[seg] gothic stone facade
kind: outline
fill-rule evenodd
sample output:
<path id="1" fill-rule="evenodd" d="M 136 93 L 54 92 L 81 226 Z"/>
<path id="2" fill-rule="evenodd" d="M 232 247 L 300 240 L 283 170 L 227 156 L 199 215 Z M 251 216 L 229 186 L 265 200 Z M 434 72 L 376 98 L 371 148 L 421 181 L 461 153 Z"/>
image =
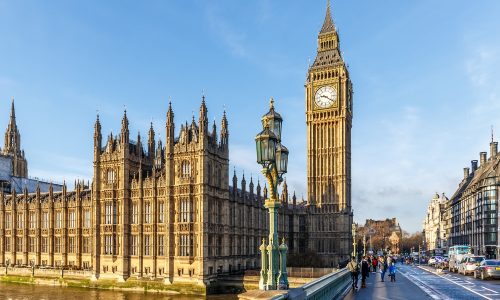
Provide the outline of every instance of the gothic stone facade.
<path id="1" fill-rule="evenodd" d="M 307 181 L 309 210 L 309 248 L 319 253 L 326 265 L 336 264 L 342 260 L 348 259 L 352 250 L 352 242 L 351 229 L 352 221 L 351 192 L 351 138 L 352 116 L 352 85 L 346 65 L 342 57 L 339 47 L 339 37 L 331 17 L 329 4 L 324 22 L 318 37 L 318 45 L 316 59 L 308 71 L 305 87 L 306 91 L 307 154 Z"/>
<path id="2" fill-rule="evenodd" d="M 219 133 L 215 124 L 209 128 L 207 107 L 203 98 L 197 121 L 182 124 L 178 136 L 175 135 L 174 110 L 169 106 L 165 122 L 166 142 L 155 141 L 155 132 L 151 126 L 144 145 L 139 134 L 134 142 L 130 137 L 128 116 L 124 114 L 119 135 L 110 135 L 103 141 L 99 116 L 96 121 L 94 131 L 93 184 L 75 183 L 75 191 L 67 191 L 66 185 L 59 193 L 50 188 L 49 192 L 0 193 L 0 264 L 21 265 L 47 265 L 91 269 L 95 278 L 162 278 L 166 283 L 187 282 L 208 285 L 221 273 L 229 273 L 259 266 L 258 246 L 268 234 L 268 215 L 263 204 L 267 196 L 266 189 L 257 185 L 256 194 L 252 178 L 248 190 L 244 176 L 238 189 L 238 181 L 235 174 L 231 187 L 229 183 L 229 133 L 227 120 L 224 113 Z M 280 212 L 278 231 L 280 237 L 285 237 L 291 253 L 302 253 L 310 250 L 320 254 L 326 266 L 333 266 L 349 257 L 352 247 L 351 231 L 352 217 L 351 200 L 350 142 L 352 111 L 352 90 L 349 74 L 338 49 L 338 37 L 328 8 L 323 27 L 319 35 L 317 58 L 309 70 L 306 84 L 308 144 L 308 200 L 298 203 L 294 194 L 291 202 L 285 181 L 280 198 L 284 205 Z M 332 102 L 326 105 L 317 96 L 321 87 L 327 87 L 336 94 L 328 96 Z"/>
<path id="3" fill-rule="evenodd" d="M 94 179 L 91 187 L 76 181 L 74 191 L 68 191 L 65 185 L 60 193 L 52 189 L 47 193 L 27 193 L 0 194 L 0 264 L 65 267 L 93 270 L 94 278 L 111 278 L 125 280 L 130 277 L 164 279 L 166 283 L 187 282 L 205 285 L 216 279 L 217 274 L 241 271 L 259 266 L 258 248 L 262 239 L 268 235 L 268 216 L 263 204 L 268 192 L 258 182 L 256 189 L 251 178 L 248 188 L 244 176 L 238 189 L 238 179 L 234 173 L 232 187 L 228 181 L 228 123 L 224 113 L 219 135 L 215 124 L 208 131 L 208 112 L 203 98 L 198 122 L 182 124 L 178 138 L 174 136 L 174 115 L 171 105 L 167 113 L 165 147 L 159 140 L 156 144 L 154 128 L 149 129 L 147 144 L 143 146 L 139 134 L 136 141 L 130 141 L 128 116 L 124 113 L 120 135 L 110 135 L 103 146 L 99 117 L 95 123 L 94 142 Z M 280 236 L 285 236 L 292 251 L 306 245 L 304 205 L 296 203 L 296 196 L 290 204 L 286 181 L 280 198 L 286 205 L 280 210 L 281 218 L 279 225 Z"/>

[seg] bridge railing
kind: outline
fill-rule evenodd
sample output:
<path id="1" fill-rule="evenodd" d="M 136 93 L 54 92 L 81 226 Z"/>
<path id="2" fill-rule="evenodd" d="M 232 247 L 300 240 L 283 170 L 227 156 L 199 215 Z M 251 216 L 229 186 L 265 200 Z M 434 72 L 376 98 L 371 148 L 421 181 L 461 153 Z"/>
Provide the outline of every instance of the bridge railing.
<path id="1" fill-rule="evenodd" d="M 350 272 L 345 268 L 336 272 L 328 274 L 298 288 L 290 290 L 288 293 L 274 297 L 273 300 L 324 300 L 338 299 L 345 295 L 346 292 L 350 290 L 351 279 Z"/>

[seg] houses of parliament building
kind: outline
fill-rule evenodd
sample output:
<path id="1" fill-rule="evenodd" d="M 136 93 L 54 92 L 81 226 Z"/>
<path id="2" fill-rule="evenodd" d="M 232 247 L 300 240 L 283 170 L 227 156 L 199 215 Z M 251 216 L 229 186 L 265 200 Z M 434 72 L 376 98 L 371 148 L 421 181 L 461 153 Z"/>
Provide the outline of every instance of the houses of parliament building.
<path id="1" fill-rule="evenodd" d="M 229 175 L 229 126 L 225 112 L 219 125 L 209 123 L 207 106 L 203 96 L 197 118 L 175 127 L 173 105 L 168 106 L 165 123 L 166 141 L 158 141 L 152 125 L 146 137 L 131 138 L 127 113 L 123 115 L 120 133 L 103 138 L 99 115 L 94 124 L 93 178 L 90 184 L 77 181 L 72 191 L 64 185 L 59 189 L 49 186 L 46 191 L 37 186 L 33 188 L 26 187 L 20 192 L 15 189 L 0 190 L 0 265 L 27 265 L 60 267 L 92 270 L 94 280 L 105 278 L 124 280 L 131 278 L 161 278 L 165 283 L 188 282 L 207 286 L 220 275 L 260 267 L 259 246 L 268 235 L 268 212 L 263 206 L 268 193 L 260 183 Z M 325 20 L 318 37 L 317 57 L 309 69 L 306 81 L 307 168 L 308 198 L 297 203 L 296 194 L 290 195 L 285 181 L 280 197 L 284 204 L 279 216 L 279 237 L 285 237 L 290 253 L 313 252 L 320 256 L 326 268 L 348 259 L 352 250 L 351 226 L 352 222 L 351 195 L 351 147 L 352 87 L 347 69 L 340 52 L 338 35 L 328 6 Z M 12 158 L 12 169 L 27 174 L 27 161 L 20 147 L 20 134 L 12 117 L 5 136 L 5 144 L 2 153 Z"/>

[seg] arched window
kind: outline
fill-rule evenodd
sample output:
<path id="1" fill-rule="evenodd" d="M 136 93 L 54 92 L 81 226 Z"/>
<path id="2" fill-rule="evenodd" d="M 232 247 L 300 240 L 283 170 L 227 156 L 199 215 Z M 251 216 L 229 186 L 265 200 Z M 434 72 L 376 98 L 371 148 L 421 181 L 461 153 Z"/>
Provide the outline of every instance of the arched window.
<path id="1" fill-rule="evenodd" d="M 191 167 L 189 162 L 188 161 L 184 161 L 181 166 L 181 173 L 182 177 L 189 177 L 191 174 Z"/>

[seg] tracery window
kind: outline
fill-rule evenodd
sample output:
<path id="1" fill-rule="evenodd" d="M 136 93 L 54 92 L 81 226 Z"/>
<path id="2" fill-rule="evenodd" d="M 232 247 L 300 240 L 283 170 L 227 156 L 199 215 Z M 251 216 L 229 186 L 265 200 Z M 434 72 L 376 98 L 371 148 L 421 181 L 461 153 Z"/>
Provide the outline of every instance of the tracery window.
<path id="1" fill-rule="evenodd" d="M 117 208 L 114 202 L 110 201 L 109 201 L 105 203 L 105 224 L 116 224 L 117 222 Z"/>
<path id="2" fill-rule="evenodd" d="M 132 205 L 132 218 L 131 223 L 134 224 L 138 224 L 138 205 L 135 201 Z"/>
<path id="3" fill-rule="evenodd" d="M 115 183 L 116 181 L 116 172 L 112 169 L 108 169 L 106 173 L 106 177 L 107 183 Z"/>
<path id="4" fill-rule="evenodd" d="M 144 207 L 144 223 L 148 223 L 147 224 L 151 223 L 151 203 L 149 202 L 145 202 Z"/>
<path id="5" fill-rule="evenodd" d="M 83 227 L 88 228 L 92 227 L 91 226 L 91 214 L 90 209 L 85 209 L 84 212 L 84 223 Z"/>
<path id="6" fill-rule="evenodd" d="M 164 235 L 158 235 L 158 256 L 164 256 Z"/>
<path id="7" fill-rule="evenodd" d="M 183 161 L 181 165 L 181 173 L 182 177 L 189 177 L 191 174 L 191 166 L 189 162 L 187 161 Z"/>
<path id="8" fill-rule="evenodd" d="M 76 228 L 76 212 L 73 210 L 72 209 L 69 213 L 68 218 L 68 222 L 69 224 L 68 223 L 69 228 Z"/>
<path id="9" fill-rule="evenodd" d="M 151 246 L 150 248 L 150 235 L 144 235 L 144 255 L 147 256 L 151 255 L 150 250 Z"/>
<path id="10" fill-rule="evenodd" d="M 36 228 L 36 212 L 32 211 L 29 214 L 29 228 L 32 229 Z"/>
<path id="11" fill-rule="evenodd" d="M 22 229 L 24 228 L 24 214 L 22 213 L 18 213 L 17 216 L 17 228 Z"/>
<path id="12" fill-rule="evenodd" d="M 179 255 L 182 256 L 193 256 L 193 236 L 188 234 L 184 234 L 180 235 L 180 244 Z"/>
<path id="13" fill-rule="evenodd" d="M 187 199 L 184 199 L 180 201 L 180 222 L 192 222 L 193 220 L 193 205 L 191 200 Z"/>
<path id="14" fill-rule="evenodd" d="M 158 219 L 158 223 L 164 223 L 165 221 L 165 207 L 164 202 L 159 202 L 158 208 L 159 212 Z"/>
<path id="15" fill-rule="evenodd" d="M 138 241 L 138 237 L 137 235 L 133 235 L 131 236 L 130 251 L 130 255 L 134 255 L 132 256 L 138 255 L 137 252 Z"/>
<path id="16" fill-rule="evenodd" d="M 59 211 L 57 213 L 56 211 L 55 220 L 55 228 L 62 228 L 62 213 L 63 212 Z"/>
<path id="17" fill-rule="evenodd" d="M 49 213 L 47 212 L 43 212 L 42 217 L 42 227 L 43 229 L 47 229 L 49 226 Z"/>
<path id="18" fill-rule="evenodd" d="M 5 216 L 5 229 L 10 229 L 11 227 L 11 213 L 6 213 Z"/>

